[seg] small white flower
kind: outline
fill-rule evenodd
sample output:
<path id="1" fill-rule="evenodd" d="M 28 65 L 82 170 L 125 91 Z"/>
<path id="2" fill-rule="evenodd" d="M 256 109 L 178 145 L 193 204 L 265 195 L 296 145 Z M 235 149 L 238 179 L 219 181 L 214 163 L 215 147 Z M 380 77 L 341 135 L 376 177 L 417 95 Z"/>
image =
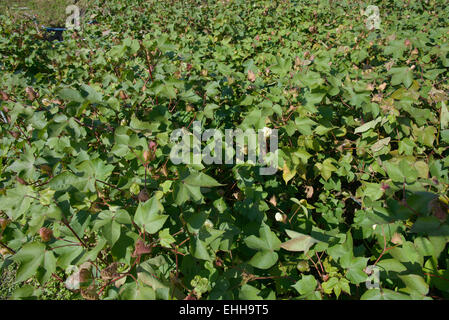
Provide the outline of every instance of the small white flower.
<path id="1" fill-rule="evenodd" d="M 279 222 L 283 221 L 283 217 L 281 213 L 277 212 L 275 215 L 275 220 Z"/>
<path id="2" fill-rule="evenodd" d="M 375 230 L 377 226 L 377 224 L 373 224 L 372 226 L 373 230 Z"/>
<path id="3" fill-rule="evenodd" d="M 263 134 L 265 139 L 269 137 L 270 137 L 271 133 L 272 133 L 272 129 L 267 127 L 264 127 L 262 130 Z"/>
<path id="4" fill-rule="evenodd" d="M 208 219 L 204 222 L 204 226 L 208 227 L 209 228 L 213 228 L 214 226 L 214 224 Z"/>

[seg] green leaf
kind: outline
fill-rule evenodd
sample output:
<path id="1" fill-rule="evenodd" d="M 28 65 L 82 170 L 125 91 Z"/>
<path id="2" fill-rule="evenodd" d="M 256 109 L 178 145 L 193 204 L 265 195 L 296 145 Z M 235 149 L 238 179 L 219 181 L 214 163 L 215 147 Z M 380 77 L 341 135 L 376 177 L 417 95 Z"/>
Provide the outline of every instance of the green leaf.
<path id="1" fill-rule="evenodd" d="M 81 94 L 81 93 L 73 89 L 69 88 L 63 88 L 58 92 L 58 96 L 62 99 L 68 101 L 72 101 L 76 102 L 83 103 L 85 99 L 84 98 Z"/>
<path id="2" fill-rule="evenodd" d="M 313 275 L 303 275 L 300 280 L 295 283 L 295 284 L 291 286 L 297 290 L 299 294 L 304 295 L 312 292 L 316 290 L 317 285 L 317 281 Z"/>
<path id="3" fill-rule="evenodd" d="M 341 289 L 339 285 L 339 279 L 335 277 L 330 277 L 327 281 L 322 283 L 321 285 L 324 292 L 324 293 L 329 294 L 330 294 L 334 291 L 338 299 L 341 291 Z"/>
<path id="4" fill-rule="evenodd" d="M 331 158 L 327 158 L 321 163 L 316 163 L 315 165 L 319 171 L 322 177 L 327 181 L 331 177 L 332 173 L 338 170 L 333 164 L 333 163 L 335 160 Z"/>
<path id="5" fill-rule="evenodd" d="M 242 285 L 239 291 L 239 296 L 238 296 L 240 300 L 263 300 L 263 298 L 258 294 L 260 294 L 260 290 L 255 287 L 248 284 L 243 284 L 245 285 Z"/>
<path id="6" fill-rule="evenodd" d="M 312 126 L 313 126 L 317 123 L 309 118 L 296 118 L 295 121 L 296 126 L 298 131 L 302 134 L 306 135 L 310 135 L 313 133 L 312 130 Z"/>
<path id="7" fill-rule="evenodd" d="M 291 239 L 281 244 L 280 247 L 288 251 L 300 252 L 302 251 L 306 253 L 307 253 L 311 246 L 316 243 L 320 242 L 321 241 L 315 239 L 308 235 L 302 234 L 294 231 L 288 230 L 287 229 L 288 234 L 291 238 Z"/>
<path id="8" fill-rule="evenodd" d="M 410 300 L 410 296 L 407 295 L 402 293 L 397 292 L 387 289 L 371 289 L 369 290 L 368 290 L 362 295 L 360 299 L 363 300 Z"/>
<path id="9" fill-rule="evenodd" d="M 422 295 L 426 295 L 429 291 L 429 287 L 427 283 L 425 282 L 424 278 L 418 275 L 412 274 L 408 274 L 410 275 L 398 275 L 399 278 L 403 281 L 406 286 L 406 288 L 402 290 L 408 293 L 410 293 L 415 292 Z"/>
<path id="10" fill-rule="evenodd" d="M 355 129 L 354 132 L 355 134 L 360 133 L 362 133 L 367 131 L 370 129 L 376 128 L 375 127 L 376 125 L 381 122 L 382 118 L 379 117 L 374 120 L 367 122 L 360 126 Z"/>
<path id="11" fill-rule="evenodd" d="M 259 238 L 253 235 L 250 236 L 244 239 L 246 245 L 250 248 L 258 251 L 249 262 L 253 266 L 262 269 L 267 269 L 273 266 L 276 262 L 278 258 L 276 251 L 280 249 L 281 242 L 277 237 L 270 229 L 266 224 L 262 224 L 261 228 L 259 230 Z"/>
<path id="12" fill-rule="evenodd" d="M 402 182 L 406 181 L 410 183 L 415 181 L 418 177 L 418 172 L 409 162 L 404 159 L 402 159 L 399 163 L 395 162 L 387 161 L 383 163 L 385 167 L 388 175 L 393 181 L 398 182 Z"/>
<path id="13" fill-rule="evenodd" d="M 15 188 L 9 189 L 6 191 L 6 195 L 0 197 L 0 205 L 1 209 L 7 214 L 10 219 L 14 220 L 18 219 L 28 212 L 32 199 L 27 196 L 33 194 L 32 188 L 28 186 L 17 184 Z"/>
<path id="14" fill-rule="evenodd" d="M 102 228 L 102 234 L 105 238 L 110 246 L 112 247 L 120 237 L 121 232 L 121 228 L 120 224 L 116 222 L 111 220 L 109 223 L 105 224 Z"/>
<path id="15" fill-rule="evenodd" d="M 201 172 L 199 173 L 191 173 L 188 177 L 183 180 L 183 183 L 187 184 L 191 186 L 200 187 L 211 187 L 222 186 L 223 184 L 218 183 L 215 179 Z"/>
<path id="16" fill-rule="evenodd" d="M 257 268 L 264 269 L 268 269 L 274 265 L 277 262 L 278 258 L 278 254 L 275 252 L 263 250 L 258 252 L 250 259 L 249 264 Z"/>
<path id="17" fill-rule="evenodd" d="M 390 143 L 391 137 L 388 137 L 377 141 L 376 143 L 371 146 L 371 150 L 374 152 L 377 152 L 381 150 Z"/>
<path id="18" fill-rule="evenodd" d="M 165 209 L 156 197 L 153 197 L 143 203 L 140 203 L 136 211 L 134 218 L 134 222 L 140 227 L 145 229 L 147 233 L 153 234 L 159 231 L 163 226 L 168 217 L 168 215 L 161 214 Z"/>
<path id="19" fill-rule="evenodd" d="M 395 86 L 401 83 L 403 83 L 407 89 L 408 88 L 410 87 L 413 81 L 413 70 L 412 70 L 408 67 L 401 67 L 399 68 L 391 68 L 388 74 L 392 75 L 391 81 L 391 85 Z"/>
<path id="20" fill-rule="evenodd" d="M 345 257 L 341 259 L 341 266 L 347 270 L 345 276 L 350 282 L 354 284 L 358 284 L 367 280 L 367 275 L 364 271 L 367 265 L 369 258 L 359 257 L 352 257 L 352 260 Z"/>
<path id="21" fill-rule="evenodd" d="M 42 268 L 45 271 L 39 277 L 39 283 L 44 284 L 51 278 L 52 274 L 56 271 L 56 258 L 53 253 L 52 251 L 46 251 L 44 256 Z"/>
<path id="22" fill-rule="evenodd" d="M 20 264 L 17 272 L 15 281 L 16 283 L 25 281 L 34 276 L 37 270 L 42 263 L 45 255 L 45 244 L 38 242 L 31 242 L 25 244 L 13 257 L 14 261 Z"/>
<path id="23" fill-rule="evenodd" d="M 169 228 L 162 229 L 164 230 L 159 231 L 159 239 L 161 246 L 168 248 L 171 248 L 171 244 L 176 242 L 176 241 L 170 233 Z"/>

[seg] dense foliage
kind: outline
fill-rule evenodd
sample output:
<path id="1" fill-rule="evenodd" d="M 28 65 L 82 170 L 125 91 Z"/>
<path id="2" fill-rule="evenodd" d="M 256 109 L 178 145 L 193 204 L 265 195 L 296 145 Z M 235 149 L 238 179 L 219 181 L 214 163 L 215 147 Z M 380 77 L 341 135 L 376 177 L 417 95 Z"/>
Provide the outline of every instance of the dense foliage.
<path id="1" fill-rule="evenodd" d="M 64 31 L 64 41 L 44 41 L 45 34 L 31 22 L 0 14 L 0 103 L 4 117 L 0 114 L 0 241 L 3 257 L 1 269 L 17 264 L 16 282 L 27 282 L 15 291 L 12 298 L 40 298 L 42 285 L 54 278 L 85 299 L 434 299 L 449 298 L 449 266 L 447 213 L 449 122 L 448 102 L 449 36 L 449 11 L 444 0 L 414 1 L 372 1 L 379 8 L 380 29 L 367 30 L 366 3 L 359 1 L 194 1 L 92 0 L 85 17 L 95 14 L 96 24 L 84 24 L 81 31 Z M 188 134 L 193 120 L 201 121 L 203 128 L 279 129 L 279 171 L 273 175 L 259 175 L 259 165 L 175 165 L 169 159 L 172 131 L 183 127 Z M 381 289 L 369 289 L 365 282 L 376 284 L 378 274 Z"/>

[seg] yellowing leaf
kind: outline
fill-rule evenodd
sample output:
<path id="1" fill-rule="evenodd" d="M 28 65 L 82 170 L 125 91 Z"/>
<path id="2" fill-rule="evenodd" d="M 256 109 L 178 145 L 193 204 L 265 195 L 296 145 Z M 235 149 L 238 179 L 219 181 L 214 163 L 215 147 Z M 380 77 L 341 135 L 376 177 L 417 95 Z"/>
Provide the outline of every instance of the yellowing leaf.
<path id="1" fill-rule="evenodd" d="M 283 172 L 283 178 L 286 184 L 294 177 L 296 173 L 296 169 L 290 170 L 287 165 L 288 164 L 284 163 Z"/>

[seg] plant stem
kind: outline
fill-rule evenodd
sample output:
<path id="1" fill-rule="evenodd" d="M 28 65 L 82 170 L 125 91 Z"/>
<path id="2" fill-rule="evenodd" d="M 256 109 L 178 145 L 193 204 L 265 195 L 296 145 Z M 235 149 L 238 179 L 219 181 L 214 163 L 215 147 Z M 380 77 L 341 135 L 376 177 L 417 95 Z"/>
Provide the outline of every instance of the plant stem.
<path id="1" fill-rule="evenodd" d="M 62 220 L 62 222 L 74 235 L 78 240 L 82 246 L 86 248 L 87 250 L 88 248 L 88 247 L 81 239 L 68 223 L 64 220 Z"/>
<path id="2" fill-rule="evenodd" d="M 0 240 L 0 245 L 14 254 L 17 252 L 6 245 L 2 242 Z"/>

